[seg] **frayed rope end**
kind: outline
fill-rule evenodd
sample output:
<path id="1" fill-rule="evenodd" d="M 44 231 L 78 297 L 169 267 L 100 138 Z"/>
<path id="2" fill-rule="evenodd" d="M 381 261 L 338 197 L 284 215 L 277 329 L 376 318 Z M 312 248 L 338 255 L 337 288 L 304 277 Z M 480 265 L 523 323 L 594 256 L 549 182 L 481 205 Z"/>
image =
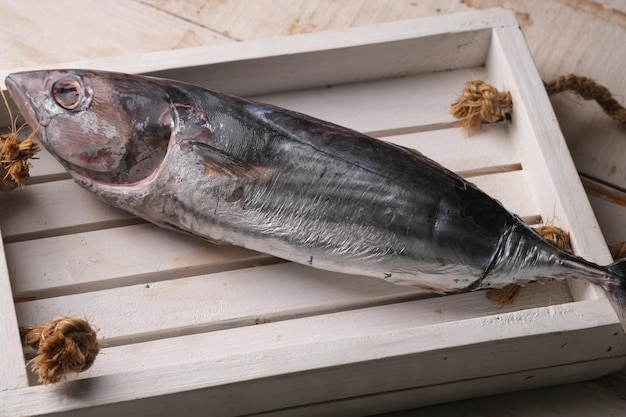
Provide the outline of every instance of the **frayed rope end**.
<path id="1" fill-rule="evenodd" d="M 473 80 L 465 83 L 464 88 L 460 95 L 450 107 L 450 112 L 458 121 L 466 136 L 470 136 L 474 131 L 482 129 L 482 123 L 492 123 L 503 120 L 508 118 L 512 110 L 513 104 L 512 98 L 510 92 L 501 92 L 489 84 L 481 80 Z"/>
<path id="2" fill-rule="evenodd" d="M 31 346 L 38 353 L 31 362 L 33 372 L 38 374 L 39 382 L 45 385 L 57 383 L 70 373 L 83 372 L 92 366 L 100 350 L 100 345 L 97 339 L 97 333 L 86 320 L 67 317 L 59 317 L 44 325 L 32 325 L 21 327 L 20 330 L 23 346 Z"/>

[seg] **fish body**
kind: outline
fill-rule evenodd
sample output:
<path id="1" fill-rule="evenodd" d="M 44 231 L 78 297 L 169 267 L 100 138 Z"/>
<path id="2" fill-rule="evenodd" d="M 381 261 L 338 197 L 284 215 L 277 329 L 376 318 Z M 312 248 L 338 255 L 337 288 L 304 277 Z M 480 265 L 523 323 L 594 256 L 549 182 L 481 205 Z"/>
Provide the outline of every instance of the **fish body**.
<path id="1" fill-rule="evenodd" d="M 547 278 L 582 278 L 604 287 L 620 312 L 626 298 L 623 264 L 600 266 L 564 252 L 549 244 L 499 203 L 472 184 L 415 151 L 375 139 L 349 129 L 291 111 L 173 81 L 133 75 L 92 71 L 71 70 L 67 71 L 41 71 L 11 74 L 6 81 L 10 94 L 44 146 L 63 164 L 78 184 L 94 192 L 101 199 L 160 226 L 194 234 L 216 242 L 237 245 L 310 266 L 344 273 L 366 275 L 439 293 L 448 293 L 497 287 Z"/>

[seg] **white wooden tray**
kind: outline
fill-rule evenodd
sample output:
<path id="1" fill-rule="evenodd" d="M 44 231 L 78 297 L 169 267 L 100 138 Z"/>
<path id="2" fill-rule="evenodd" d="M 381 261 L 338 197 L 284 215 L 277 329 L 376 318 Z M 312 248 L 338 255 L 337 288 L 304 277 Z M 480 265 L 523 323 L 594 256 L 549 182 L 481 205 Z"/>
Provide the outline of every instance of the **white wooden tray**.
<path id="1" fill-rule="evenodd" d="M 486 299 L 484 292 L 424 299 L 419 292 L 370 278 L 343 276 L 288 263 L 242 249 L 220 246 L 157 228 L 99 202 L 95 197 L 74 184 L 48 154 L 34 165 L 32 185 L 0 197 L 0 226 L 5 245 L 0 262 L 0 383 L 0 415 L 42 415 L 64 412 L 74 415 L 195 415 L 236 416 L 263 413 L 280 416 L 364 415 L 475 396 L 594 378 L 621 368 L 625 362 L 625 340 L 615 314 L 599 289 L 581 282 L 529 285 L 514 305 L 503 307 Z M 493 10 L 332 32 L 65 65 L 154 74 L 177 79 L 291 108 L 416 149 L 469 178 L 530 223 L 549 222 L 571 231 L 575 252 L 603 265 L 611 260 L 513 13 Z M 91 370 L 53 386 L 40 386 L 26 369 L 17 326 L 48 321 L 60 315 L 84 316 L 101 329 L 99 334 L 106 345 Z M 482 78 L 503 90 L 511 90 L 515 105 L 512 122 L 489 126 L 468 139 L 453 124 L 447 109 L 468 79 Z"/>

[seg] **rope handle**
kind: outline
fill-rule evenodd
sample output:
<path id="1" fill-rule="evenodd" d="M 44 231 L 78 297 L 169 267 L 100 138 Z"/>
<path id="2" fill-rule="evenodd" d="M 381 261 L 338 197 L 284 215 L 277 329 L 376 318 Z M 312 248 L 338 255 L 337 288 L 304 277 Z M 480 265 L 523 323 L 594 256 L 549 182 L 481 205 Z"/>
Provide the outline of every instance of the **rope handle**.
<path id="1" fill-rule="evenodd" d="M 469 136 L 475 131 L 481 129 L 484 123 L 492 123 L 504 120 L 508 120 L 513 109 L 513 104 L 510 92 L 501 92 L 491 85 L 481 80 L 473 80 L 465 83 L 464 88 L 459 96 L 451 105 L 450 112 L 457 120 L 465 135 Z M 550 96 L 567 91 L 573 92 L 583 99 L 596 101 L 606 114 L 622 124 L 626 124 L 626 109 L 612 95 L 608 89 L 589 78 L 572 74 L 566 74 L 544 84 L 546 91 Z"/>
<path id="2" fill-rule="evenodd" d="M 30 361 L 33 372 L 37 373 L 39 382 L 45 385 L 56 383 L 65 378 L 67 374 L 83 372 L 92 366 L 100 350 L 100 344 L 97 338 L 97 331 L 91 326 L 87 320 L 68 317 L 58 317 L 43 325 L 28 325 L 19 328 L 23 346 L 31 346 L 36 352 L 36 356 Z"/>

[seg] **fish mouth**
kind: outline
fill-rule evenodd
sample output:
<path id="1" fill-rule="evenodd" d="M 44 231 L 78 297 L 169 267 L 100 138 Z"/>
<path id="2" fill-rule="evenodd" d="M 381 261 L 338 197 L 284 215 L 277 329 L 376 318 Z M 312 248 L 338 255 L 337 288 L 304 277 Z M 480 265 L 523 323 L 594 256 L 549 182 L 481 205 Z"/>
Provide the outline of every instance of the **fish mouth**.
<path id="1" fill-rule="evenodd" d="M 23 76 L 19 74 L 9 74 L 5 79 L 5 84 L 13 101 L 16 105 L 20 113 L 24 118 L 32 130 L 37 130 L 41 124 L 35 108 L 31 99 L 27 95 L 25 90 L 21 87 Z"/>

